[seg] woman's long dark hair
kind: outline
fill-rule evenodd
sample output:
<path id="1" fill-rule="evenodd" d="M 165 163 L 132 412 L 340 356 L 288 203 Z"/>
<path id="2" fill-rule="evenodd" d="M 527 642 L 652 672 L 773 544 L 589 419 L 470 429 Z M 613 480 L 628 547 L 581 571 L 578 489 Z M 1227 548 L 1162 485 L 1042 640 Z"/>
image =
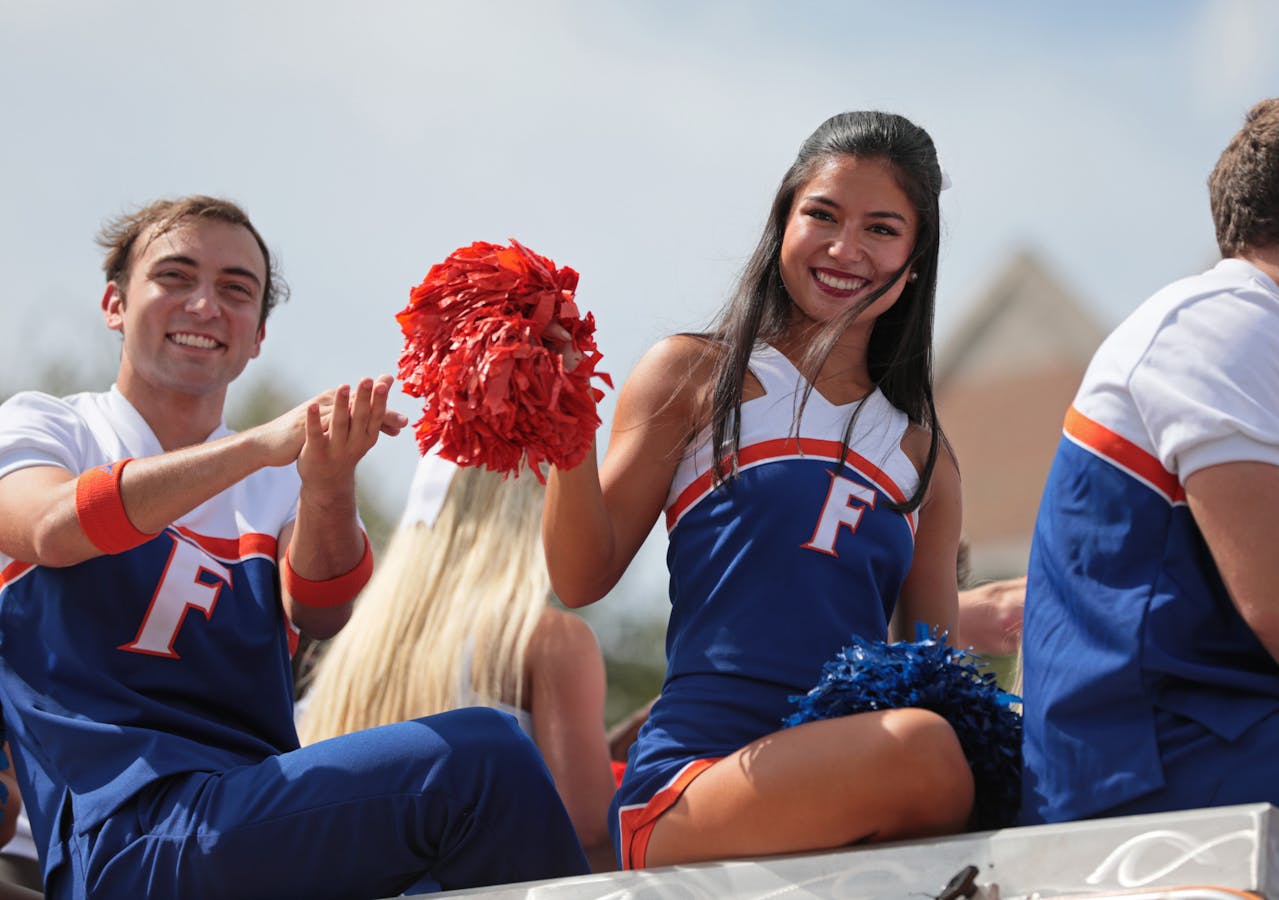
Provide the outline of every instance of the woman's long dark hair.
<path id="1" fill-rule="evenodd" d="M 944 438 L 936 416 L 932 385 L 932 341 L 940 230 L 938 199 L 943 179 L 933 143 L 928 133 L 901 116 L 875 111 L 855 111 L 828 118 L 803 144 L 776 194 L 763 235 L 745 267 L 737 289 L 711 331 L 711 346 L 717 349 L 710 411 L 713 459 L 730 461 L 728 467 L 714 467 L 716 481 L 735 476 L 740 445 L 740 404 L 750 358 L 758 343 L 780 340 L 793 320 L 793 303 L 783 283 L 780 266 L 782 240 L 797 192 L 810 180 L 824 161 L 841 156 L 882 159 L 891 165 L 898 184 L 916 209 L 918 224 L 915 245 L 907 262 L 883 285 L 849 311 L 823 327 L 802 358 L 801 372 L 817 373 L 844 331 L 863 311 L 911 271 L 917 279 L 907 282 L 897 302 L 876 320 L 867 350 L 870 381 L 915 424 L 930 430 L 929 453 L 915 493 L 903 504 L 893 505 L 904 513 L 918 508 L 925 494 Z M 814 385 L 810 379 L 796 414 L 797 423 Z M 845 450 L 850 440 L 856 415 L 847 424 L 843 439 Z"/>

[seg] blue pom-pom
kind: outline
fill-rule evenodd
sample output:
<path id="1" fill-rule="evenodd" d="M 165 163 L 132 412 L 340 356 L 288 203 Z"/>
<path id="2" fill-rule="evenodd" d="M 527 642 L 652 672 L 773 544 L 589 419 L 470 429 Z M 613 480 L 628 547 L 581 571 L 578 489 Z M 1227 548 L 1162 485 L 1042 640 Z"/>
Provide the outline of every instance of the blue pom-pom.
<path id="1" fill-rule="evenodd" d="M 854 635 L 851 643 L 825 664 L 818 684 L 806 694 L 790 697 L 798 710 L 783 721 L 785 727 L 864 712 L 908 707 L 927 709 L 944 717 L 955 731 L 973 773 L 976 791 L 974 826 L 979 829 L 1000 828 L 1014 823 L 1020 803 L 1022 717 L 1011 707 L 1021 699 L 998 688 L 994 672 L 980 670 L 981 658 L 947 644 L 945 634 L 930 638 L 926 626 L 918 626 L 917 641 L 890 643 L 868 640 Z"/>

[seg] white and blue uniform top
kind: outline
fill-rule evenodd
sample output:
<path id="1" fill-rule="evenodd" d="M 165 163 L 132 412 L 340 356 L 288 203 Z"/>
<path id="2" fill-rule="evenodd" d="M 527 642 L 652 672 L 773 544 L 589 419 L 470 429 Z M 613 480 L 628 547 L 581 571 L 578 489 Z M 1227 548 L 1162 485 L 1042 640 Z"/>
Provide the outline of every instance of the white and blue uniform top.
<path id="1" fill-rule="evenodd" d="M 1162 789 L 1171 743 L 1161 746 L 1160 717 L 1186 718 L 1227 742 L 1279 709 L 1279 667 L 1238 614 L 1187 505 L 1184 483 L 1194 472 L 1226 462 L 1253 461 L 1279 465 L 1279 287 L 1242 259 L 1225 259 L 1209 272 L 1171 284 L 1148 300 L 1105 341 L 1090 364 L 1067 418 L 1039 511 L 1031 553 L 1024 628 L 1024 699 L 1025 767 L 1022 818 L 1029 823 L 1086 818 Z M 1279 801 L 1272 776 L 1256 797 Z"/>
<path id="2" fill-rule="evenodd" d="M 223 770 L 298 747 L 292 716 L 290 645 L 294 632 L 284 616 L 277 584 L 277 536 L 296 514 L 300 483 L 294 466 L 262 469 L 189 513 L 136 549 L 63 568 L 37 566 L 0 556 L 0 704 L 37 843 L 47 853 L 46 872 L 57 864 L 59 833 L 71 813 L 77 833 L 91 829 L 147 784 L 176 772 Z M 115 388 L 106 393 L 84 393 L 61 399 L 34 392 L 18 394 L 0 407 L 0 478 L 23 467 L 53 465 L 75 474 L 122 458 L 158 455 L 162 447 L 140 415 Z M 209 440 L 230 434 L 224 425 Z"/>
<path id="3" fill-rule="evenodd" d="M 741 405 L 740 473 L 720 488 L 713 487 L 709 431 L 698 436 L 678 466 L 666 503 L 671 611 L 666 641 L 667 671 L 660 698 L 632 748 L 625 777 L 614 804 L 613 826 L 618 808 L 642 806 L 693 760 L 725 756 L 780 727 L 791 708 L 789 697 L 806 692 L 818 681 L 823 664 L 855 634 L 882 640 L 913 558 L 916 515 L 901 513 L 888 504 L 904 502 L 918 486 L 918 471 L 900 448 L 908 420 L 877 389 L 858 403 L 834 406 L 813 390 L 796 425 L 805 380 L 781 352 L 764 344 L 753 353 L 749 367 L 766 393 Z M 853 413 L 857 414 L 849 446 L 841 458 L 842 437 Z"/>

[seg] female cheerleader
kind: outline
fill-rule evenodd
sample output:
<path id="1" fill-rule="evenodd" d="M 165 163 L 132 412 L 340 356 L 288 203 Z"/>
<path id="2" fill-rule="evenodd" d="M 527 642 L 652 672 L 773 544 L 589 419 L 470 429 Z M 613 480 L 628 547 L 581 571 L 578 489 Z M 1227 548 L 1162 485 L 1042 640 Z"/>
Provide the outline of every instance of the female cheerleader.
<path id="1" fill-rule="evenodd" d="M 731 300 L 709 333 L 668 337 L 644 356 L 621 391 L 606 460 L 551 473 L 542 534 L 553 588 L 570 607 L 593 603 L 614 585 L 661 513 L 669 530 L 670 610 L 665 686 L 636 742 L 609 820 L 622 865 L 631 868 L 731 857 L 803 851 L 958 831 L 974 807 L 973 780 L 952 727 L 935 713 L 907 707 L 780 728 L 792 697 L 812 687 L 828 659 L 855 633 L 873 639 L 912 634 L 916 622 L 953 631 L 957 617 L 956 555 L 961 517 L 959 473 L 935 417 L 931 378 L 931 343 L 939 241 L 938 195 L 944 179 L 929 134 L 899 115 L 856 111 L 832 117 L 805 141 L 776 194 L 766 229 Z"/>

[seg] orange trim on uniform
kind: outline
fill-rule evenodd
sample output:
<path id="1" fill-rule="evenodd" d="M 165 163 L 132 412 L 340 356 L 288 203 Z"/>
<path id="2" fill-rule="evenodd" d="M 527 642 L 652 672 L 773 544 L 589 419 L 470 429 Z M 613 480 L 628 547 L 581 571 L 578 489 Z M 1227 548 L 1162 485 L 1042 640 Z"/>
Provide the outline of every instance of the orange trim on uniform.
<path id="1" fill-rule="evenodd" d="M 1176 475 L 1166 470 L 1158 458 L 1117 433 L 1084 415 L 1072 405 L 1067 412 L 1064 427 L 1065 434 L 1084 446 L 1134 474 L 1162 493 L 1173 503 L 1186 503 L 1185 492 Z"/>
<path id="2" fill-rule="evenodd" d="M 722 758 L 695 759 L 684 766 L 668 784 L 660 790 L 643 806 L 622 807 L 619 811 L 620 841 L 622 851 L 622 869 L 640 869 L 646 866 L 647 847 L 657 820 L 676 803 L 694 779 Z"/>
<path id="3" fill-rule="evenodd" d="M 253 532 L 242 534 L 237 538 L 221 538 L 200 534 L 186 527 L 174 525 L 175 530 L 215 558 L 231 561 L 237 561 L 256 556 L 265 557 L 275 561 L 277 555 L 277 539 L 270 535 Z"/>
<path id="4" fill-rule="evenodd" d="M 119 461 L 92 468 L 79 475 L 76 484 L 76 514 L 81 528 L 90 542 L 103 554 L 119 554 L 144 544 L 159 533 L 148 534 L 137 529 L 128 517 L 123 503 L 120 485 L 123 471 L 132 458 L 126 458 Z"/>
<path id="5" fill-rule="evenodd" d="M 299 629 L 289 620 L 287 616 L 284 616 L 284 620 L 289 657 L 291 659 L 295 657 L 300 646 L 300 640 L 301 634 Z"/>
<path id="6" fill-rule="evenodd" d="M 839 458 L 841 442 L 819 439 L 790 437 L 763 441 L 744 448 L 738 454 L 738 469 L 774 459 L 809 457 L 834 461 Z M 849 448 L 845 450 L 844 462 L 873 482 L 876 488 L 886 493 L 896 502 L 904 503 L 907 498 L 899 486 L 883 471 L 864 457 Z M 714 474 L 709 469 L 693 481 L 681 493 L 666 513 L 667 529 L 671 530 L 684 512 L 712 488 Z M 720 464 L 726 472 L 730 466 L 732 457 L 726 457 Z"/>
<path id="7" fill-rule="evenodd" d="M 34 564 L 22 562 L 16 560 L 11 562 L 0 571 L 0 588 L 4 587 L 16 580 L 27 572 L 35 568 Z"/>
<path id="8" fill-rule="evenodd" d="M 301 578 L 292 568 L 287 550 L 281 565 L 281 585 L 285 592 L 295 601 L 305 606 L 324 608 L 339 606 L 351 601 L 368 581 L 373 571 L 373 558 L 367 534 L 362 533 L 364 538 L 364 553 L 357 565 L 348 572 L 331 579 L 316 581 Z"/>

